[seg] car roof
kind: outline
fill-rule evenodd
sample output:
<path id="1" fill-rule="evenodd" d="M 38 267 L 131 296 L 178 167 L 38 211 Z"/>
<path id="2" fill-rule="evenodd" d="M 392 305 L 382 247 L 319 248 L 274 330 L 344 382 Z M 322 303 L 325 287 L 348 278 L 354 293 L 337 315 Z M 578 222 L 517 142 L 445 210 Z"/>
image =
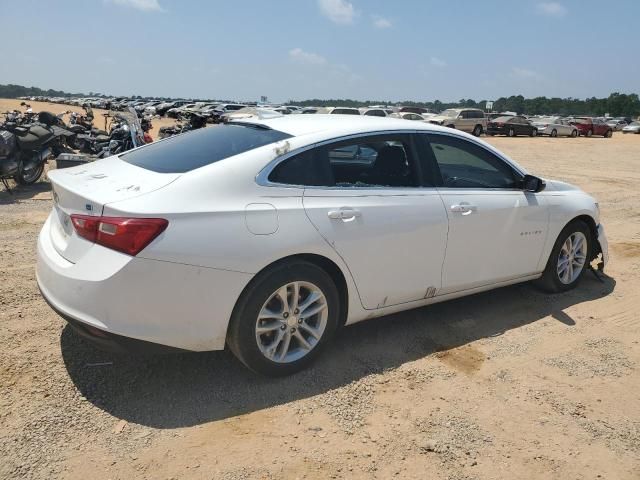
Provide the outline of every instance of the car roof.
<path id="1" fill-rule="evenodd" d="M 305 116 L 303 115 L 287 116 L 270 119 L 251 119 L 243 120 L 243 123 L 249 123 L 259 125 L 278 130 L 293 136 L 300 136 L 317 133 L 325 133 L 328 138 L 335 136 L 391 130 L 426 130 L 451 132 L 451 129 L 425 123 L 410 123 L 405 120 L 391 117 L 319 114 Z"/>

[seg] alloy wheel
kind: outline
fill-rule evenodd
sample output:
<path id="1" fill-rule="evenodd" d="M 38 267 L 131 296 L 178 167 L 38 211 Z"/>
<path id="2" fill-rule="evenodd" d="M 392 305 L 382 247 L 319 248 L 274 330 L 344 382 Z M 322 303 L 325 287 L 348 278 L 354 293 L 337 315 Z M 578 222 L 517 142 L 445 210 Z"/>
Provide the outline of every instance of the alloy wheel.
<path id="1" fill-rule="evenodd" d="M 588 243 L 585 235 L 581 232 L 575 232 L 568 236 L 560 250 L 557 263 L 557 272 L 559 280 L 566 285 L 573 283 L 580 275 L 586 263 Z"/>
<path id="2" fill-rule="evenodd" d="M 320 341 L 327 325 L 328 311 L 327 301 L 321 289 L 312 283 L 299 281 L 284 285 L 272 293 L 261 309 L 256 322 L 255 337 L 261 353 L 268 359 L 277 363 L 289 363 L 297 361 L 307 355 Z"/>

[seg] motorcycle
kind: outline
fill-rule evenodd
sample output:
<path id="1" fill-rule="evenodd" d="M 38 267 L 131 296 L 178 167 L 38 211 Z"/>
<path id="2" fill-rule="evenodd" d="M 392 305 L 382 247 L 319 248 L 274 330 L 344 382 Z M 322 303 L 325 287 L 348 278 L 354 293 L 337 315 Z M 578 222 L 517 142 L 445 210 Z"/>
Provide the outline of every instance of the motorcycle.
<path id="1" fill-rule="evenodd" d="M 25 185 L 32 184 L 39 180 L 44 170 L 45 164 L 52 155 L 56 156 L 68 150 L 65 144 L 65 137 L 71 133 L 59 126 L 59 119 L 54 115 L 48 112 L 40 112 L 37 117 L 37 121 L 31 124 L 10 126 L 0 131 L 0 180 L 8 190 L 7 180 L 13 178 L 18 184 Z"/>

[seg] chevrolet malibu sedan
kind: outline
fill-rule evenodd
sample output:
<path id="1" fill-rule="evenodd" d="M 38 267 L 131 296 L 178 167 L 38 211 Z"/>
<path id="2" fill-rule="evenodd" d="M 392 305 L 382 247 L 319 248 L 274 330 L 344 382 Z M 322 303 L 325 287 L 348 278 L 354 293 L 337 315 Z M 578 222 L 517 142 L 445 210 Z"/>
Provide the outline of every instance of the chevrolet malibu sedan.
<path id="1" fill-rule="evenodd" d="M 37 281 L 45 299 L 76 331 L 100 345 L 157 350 L 208 351 L 228 347 L 250 369 L 268 375 L 286 375 L 302 369 L 322 351 L 338 328 L 352 323 L 532 279 L 549 292 L 561 292 L 576 287 L 592 263 L 602 269 L 607 261 L 607 244 L 595 199 L 572 185 L 533 176 L 506 155 L 471 135 L 444 127 L 397 119 L 361 116 L 301 115 L 236 122 L 180 135 L 83 166 L 49 172 L 55 203 L 38 239 Z"/>

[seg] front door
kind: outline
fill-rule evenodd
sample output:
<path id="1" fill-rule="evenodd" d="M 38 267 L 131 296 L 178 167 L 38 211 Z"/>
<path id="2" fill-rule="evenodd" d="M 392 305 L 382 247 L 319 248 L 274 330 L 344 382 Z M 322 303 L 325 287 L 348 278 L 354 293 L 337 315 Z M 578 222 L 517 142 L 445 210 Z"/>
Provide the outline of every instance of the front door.
<path id="1" fill-rule="evenodd" d="M 521 175 L 510 165 L 482 146 L 463 138 L 440 134 L 428 134 L 429 144 L 442 177 L 439 189 L 449 220 L 449 233 L 440 294 L 455 292 L 525 276 L 536 273 L 547 233 L 548 221 L 548 210 L 543 196 L 520 189 Z"/>

